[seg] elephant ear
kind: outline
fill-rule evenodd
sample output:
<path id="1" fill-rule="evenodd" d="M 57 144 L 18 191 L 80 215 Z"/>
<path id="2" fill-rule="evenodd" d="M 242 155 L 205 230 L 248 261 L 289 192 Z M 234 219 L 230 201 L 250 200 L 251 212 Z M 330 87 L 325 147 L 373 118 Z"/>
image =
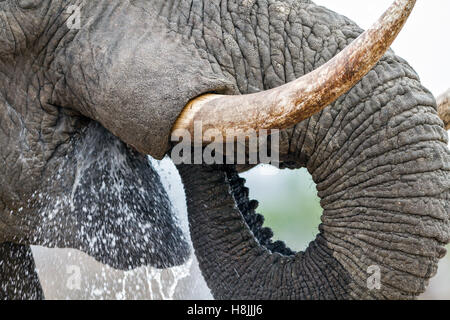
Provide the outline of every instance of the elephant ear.
<path id="1" fill-rule="evenodd" d="M 173 208 L 157 173 L 151 165 L 147 157 L 134 151 L 98 124 L 92 122 L 78 139 L 73 150 L 69 153 L 68 160 L 56 170 L 57 176 L 37 198 L 38 215 L 41 220 L 34 236 L 35 244 L 53 247 L 63 247 L 79 249 L 92 256 L 99 261 L 116 269 L 127 270 L 149 264 L 160 269 L 182 264 L 189 255 L 189 246 L 177 222 Z"/>

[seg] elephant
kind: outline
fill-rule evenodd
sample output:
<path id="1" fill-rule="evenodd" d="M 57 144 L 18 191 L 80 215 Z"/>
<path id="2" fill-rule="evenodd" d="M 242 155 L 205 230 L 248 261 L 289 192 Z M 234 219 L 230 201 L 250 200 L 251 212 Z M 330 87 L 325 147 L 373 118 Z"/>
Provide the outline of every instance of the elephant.
<path id="1" fill-rule="evenodd" d="M 178 163 L 178 168 L 185 188 L 192 242 L 204 278 L 216 299 L 413 299 L 424 291 L 450 241 L 450 156 L 447 133 L 438 115 L 435 97 L 423 86 L 413 68 L 389 48 L 414 6 L 415 0 L 396 0 L 375 25 L 364 33 L 354 22 L 309 0 L 95 0 L 0 0 L 0 244 L 0 299 L 44 299 L 30 251 L 30 245 L 79 249 L 115 269 L 127 270 L 146 265 L 165 268 L 182 264 L 190 254 L 188 240 L 180 229 L 167 194 L 147 156 L 162 160 L 174 147 L 171 137 L 175 130 L 192 132 L 195 121 L 201 120 L 205 128 L 244 135 L 247 130 L 279 132 L 280 167 L 286 169 L 307 168 L 316 183 L 323 211 L 320 233 L 305 252 L 295 252 L 279 241 L 272 241 L 272 232 L 263 226 L 264 218 L 255 212 L 259 203 L 249 200 L 248 190 L 238 174 L 252 166 Z M 381 284 L 375 291 L 368 285 L 370 269 L 379 272 Z"/>

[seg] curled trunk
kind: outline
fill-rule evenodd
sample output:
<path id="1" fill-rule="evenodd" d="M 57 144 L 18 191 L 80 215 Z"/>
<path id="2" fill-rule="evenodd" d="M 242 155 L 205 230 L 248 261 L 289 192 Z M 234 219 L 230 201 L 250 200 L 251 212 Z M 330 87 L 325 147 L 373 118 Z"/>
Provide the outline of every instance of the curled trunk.
<path id="1" fill-rule="evenodd" d="M 429 280 L 436 272 L 439 259 L 443 257 L 450 235 L 450 153 L 447 146 L 448 137 L 437 114 L 435 98 L 420 83 L 418 76 L 405 61 L 389 51 L 382 59 L 358 84 L 323 111 L 289 129 L 281 131 L 280 156 L 282 168 L 306 167 L 316 183 L 323 211 L 320 233 L 305 252 L 294 252 L 281 243 L 271 241 L 271 231 L 263 227 L 263 217 L 255 213 L 257 203 L 248 199 L 248 192 L 234 167 L 180 166 L 180 172 L 186 189 L 191 235 L 202 272 L 215 297 L 223 299 L 345 299 L 349 298 L 404 299 L 414 298 L 424 291 Z M 237 61 L 244 61 L 251 67 L 248 72 L 237 63 L 236 80 L 242 94 L 272 89 L 303 76 L 323 65 L 361 34 L 362 30 L 349 20 L 309 1 L 288 1 L 282 2 L 261 0 L 244 12 L 258 25 L 256 29 L 249 27 L 248 19 L 231 19 L 237 30 L 246 30 L 236 35 Z M 381 276 L 381 289 L 370 290 L 367 283 L 377 266 Z M 258 42 L 258 55 L 246 49 Z M 261 76 L 252 70 L 263 70 Z"/>
<path id="2" fill-rule="evenodd" d="M 293 252 L 281 242 L 271 242 L 272 230 L 263 227 L 264 218 L 255 212 L 258 202 L 249 200 L 245 182 L 232 167 L 180 166 L 180 172 L 186 187 L 191 235 L 202 272 L 215 298 L 222 299 L 383 299 L 411 299 L 424 292 L 429 279 L 436 273 L 438 260 L 444 256 L 446 252 L 443 246 L 449 241 L 449 210 L 448 206 L 449 190 L 448 151 L 444 165 L 444 148 L 436 145 L 430 149 L 424 147 L 411 153 L 420 154 L 419 158 L 394 165 L 393 170 L 389 172 L 390 164 L 382 164 L 367 171 L 367 175 L 380 175 L 365 180 L 364 173 L 343 177 L 342 191 L 331 191 L 337 185 L 330 185 L 327 191 L 321 192 L 324 211 L 319 234 L 305 252 Z M 381 290 L 371 290 L 368 285 L 372 267 L 379 268 L 381 277 Z M 426 166 L 416 166 L 425 159 L 429 161 L 436 160 L 430 167 L 442 167 L 431 171 Z M 320 187 L 328 182 L 319 183 Z"/>
<path id="3" fill-rule="evenodd" d="M 191 235 L 202 272 L 215 297 L 223 299 L 370 299 L 411 299 L 424 292 L 430 278 L 436 273 L 438 262 L 446 253 L 444 246 L 449 242 L 450 154 L 447 135 L 437 114 L 435 99 L 420 83 L 416 74 L 404 61 L 390 52 L 363 80 L 333 106 L 281 134 L 281 166 L 292 168 L 306 167 L 316 183 L 323 211 L 320 233 L 305 252 L 294 253 L 279 242 L 272 243 L 270 230 L 263 227 L 263 218 L 255 213 L 257 203 L 248 199 L 248 191 L 233 167 L 180 166 L 180 172 L 186 188 Z M 371 290 L 368 281 L 378 267 L 380 272 L 381 289 Z"/>

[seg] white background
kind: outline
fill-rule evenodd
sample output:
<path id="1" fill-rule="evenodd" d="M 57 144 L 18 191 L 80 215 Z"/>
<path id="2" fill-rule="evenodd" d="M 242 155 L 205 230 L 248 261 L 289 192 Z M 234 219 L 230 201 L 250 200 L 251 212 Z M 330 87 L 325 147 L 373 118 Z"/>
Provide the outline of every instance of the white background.
<path id="1" fill-rule="evenodd" d="M 394 43 L 392 47 L 398 55 L 407 60 L 417 72 L 420 76 L 423 84 L 436 95 L 440 95 L 450 87 L 450 0 L 417 0 L 416 6 L 404 28 Z M 369 28 L 393 2 L 392 0 L 316 0 L 315 3 L 319 4 L 348 17 L 365 29 Z"/>

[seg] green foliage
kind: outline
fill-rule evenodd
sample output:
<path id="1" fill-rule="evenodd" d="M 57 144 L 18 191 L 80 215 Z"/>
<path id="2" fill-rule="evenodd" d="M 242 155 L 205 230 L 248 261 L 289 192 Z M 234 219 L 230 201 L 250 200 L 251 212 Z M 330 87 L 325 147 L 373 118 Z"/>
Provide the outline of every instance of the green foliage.
<path id="1" fill-rule="evenodd" d="M 274 240 L 284 240 L 290 248 L 297 251 L 306 249 L 309 243 L 313 240 L 318 233 L 318 228 L 322 211 L 314 182 L 306 169 L 296 170 L 269 170 L 275 175 L 264 175 L 264 171 L 268 168 L 259 167 L 254 170 L 242 176 L 247 179 L 247 185 L 250 189 L 250 198 L 258 200 L 260 204 L 258 212 L 264 215 L 265 219 L 265 225 L 271 228 L 274 232 Z"/>

